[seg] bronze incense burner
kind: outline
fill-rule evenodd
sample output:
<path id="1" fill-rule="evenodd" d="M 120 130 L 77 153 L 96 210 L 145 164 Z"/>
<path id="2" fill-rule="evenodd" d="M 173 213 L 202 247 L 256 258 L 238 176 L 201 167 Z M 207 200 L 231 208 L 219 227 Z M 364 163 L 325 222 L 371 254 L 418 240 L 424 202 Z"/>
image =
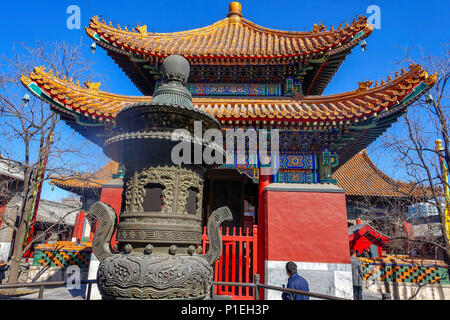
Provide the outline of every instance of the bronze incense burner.
<path id="1" fill-rule="evenodd" d="M 220 225 L 224 220 L 231 220 L 231 212 L 225 206 L 212 213 L 208 221 L 207 229 L 210 243 L 208 252 L 202 256 L 200 249 L 202 229 L 202 209 L 203 183 L 205 174 L 213 165 L 192 162 L 174 164 L 172 150 L 181 140 L 192 145 L 192 154 L 200 149 L 211 148 L 223 154 L 222 146 L 214 146 L 200 139 L 193 139 L 195 122 L 201 122 L 203 132 L 209 129 L 221 129 L 218 121 L 207 113 L 195 109 L 192 104 L 192 96 L 185 87 L 189 74 L 190 67 L 186 59 L 176 54 L 165 59 L 162 65 L 163 83 L 156 89 L 151 102 L 134 104 L 124 109 L 117 115 L 115 127 L 111 128 L 112 135 L 105 143 L 103 149 L 108 156 L 124 165 L 125 171 L 122 207 L 118 223 L 114 210 L 106 204 L 97 201 L 88 212 L 100 222 L 93 240 L 93 251 L 100 261 L 97 276 L 98 288 L 104 299 L 204 299 L 209 297 L 213 275 L 212 263 L 220 257 L 222 247 Z M 114 254 L 109 242 L 116 228 L 119 252 Z M 190 134 L 181 135 L 175 142 L 172 133 L 179 128 Z"/>

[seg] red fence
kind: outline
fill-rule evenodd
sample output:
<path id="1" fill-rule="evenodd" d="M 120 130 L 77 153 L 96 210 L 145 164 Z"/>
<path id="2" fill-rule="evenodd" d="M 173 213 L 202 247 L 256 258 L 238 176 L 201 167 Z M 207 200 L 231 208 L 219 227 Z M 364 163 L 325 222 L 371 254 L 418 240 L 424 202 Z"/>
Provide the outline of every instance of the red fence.
<path id="1" fill-rule="evenodd" d="M 214 281 L 237 282 L 252 283 L 257 270 L 257 226 L 255 225 L 251 228 L 229 228 L 221 229 L 222 233 L 223 250 L 220 259 L 215 262 L 214 267 Z M 253 288 L 217 285 L 214 294 L 219 295 L 228 295 L 237 300 L 254 300 L 254 295 Z M 202 241 L 203 253 L 205 253 L 209 243 L 205 226 L 202 237 Z"/>

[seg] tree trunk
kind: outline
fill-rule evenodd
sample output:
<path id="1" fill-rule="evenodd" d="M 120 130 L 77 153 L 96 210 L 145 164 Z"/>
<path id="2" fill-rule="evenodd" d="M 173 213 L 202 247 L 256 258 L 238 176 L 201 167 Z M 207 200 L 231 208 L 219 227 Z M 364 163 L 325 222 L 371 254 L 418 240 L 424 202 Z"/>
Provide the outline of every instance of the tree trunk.
<path id="1" fill-rule="evenodd" d="M 33 198 L 29 196 L 29 192 L 30 180 L 26 179 L 31 175 L 25 175 L 24 190 L 24 199 L 18 216 L 19 220 L 15 236 L 12 257 L 11 256 L 10 273 L 8 283 L 9 284 L 17 283 L 19 275 L 20 269 L 21 260 L 23 255 L 23 245 L 27 229 L 28 212 L 30 212 Z M 14 294 L 16 291 L 16 289 L 10 289 L 7 294 Z"/>
<path id="2" fill-rule="evenodd" d="M 22 257 L 23 241 L 27 230 L 26 225 L 25 223 L 21 223 L 16 233 L 15 238 L 14 246 L 13 250 L 13 254 L 11 258 L 10 273 L 8 283 L 17 283 L 19 274 L 20 266 L 21 261 Z"/>

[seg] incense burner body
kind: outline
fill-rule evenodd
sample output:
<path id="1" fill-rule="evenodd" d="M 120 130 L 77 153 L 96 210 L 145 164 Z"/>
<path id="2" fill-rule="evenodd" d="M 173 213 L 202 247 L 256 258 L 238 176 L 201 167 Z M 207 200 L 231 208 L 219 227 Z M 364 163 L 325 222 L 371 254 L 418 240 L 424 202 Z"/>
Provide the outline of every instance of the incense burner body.
<path id="1" fill-rule="evenodd" d="M 223 155 L 222 147 L 205 141 L 201 138 L 206 130 L 213 129 L 220 130 L 220 124 L 211 115 L 193 108 L 191 95 L 185 86 L 189 73 L 189 63 L 182 56 L 170 56 L 162 63 L 163 83 L 155 92 L 152 101 L 128 106 L 117 115 L 115 127 L 111 128 L 111 135 L 102 146 L 106 154 L 123 165 L 125 169 L 122 209 L 117 222 L 115 211 L 106 204 L 98 202 L 91 207 L 90 212 L 100 222 L 93 241 L 94 252 L 100 261 L 97 277 L 99 290 L 104 299 L 203 299 L 208 297 L 213 275 L 212 265 L 221 253 L 221 236 L 219 230 L 221 222 L 231 219 L 232 215 L 228 208 L 220 208 L 211 215 L 208 222 L 208 232 L 210 243 L 208 254 L 201 254 L 203 183 L 206 171 L 215 165 L 198 161 L 198 154 L 208 148 Z M 188 161 L 173 151 L 183 143 L 191 157 Z M 117 229 L 118 252 L 114 253 L 110 246 L 111 237 Z"/>

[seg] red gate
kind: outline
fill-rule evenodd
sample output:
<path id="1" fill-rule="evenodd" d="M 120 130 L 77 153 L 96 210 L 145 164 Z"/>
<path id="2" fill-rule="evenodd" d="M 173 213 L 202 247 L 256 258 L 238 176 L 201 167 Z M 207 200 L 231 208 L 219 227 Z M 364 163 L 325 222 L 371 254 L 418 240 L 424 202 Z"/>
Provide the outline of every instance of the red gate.
<path id="1" fill-rule="evenodd" d="M 214 263 L 214 281 L 237 282 L 252 283 L 254 280 L 254 276 L 257 272 L 257 226 L 255 225 L 251 228 L 229 228 L 225 228 L 225 232 L 221 227 L 223 247 L 221 258 Z M 253 288 L 247 287 L 241 287 L 216 285 L 214 294 L 219 295 L 228 295 L 237 300 L 254 300 L 254 295 Z M 205 253 L 209 243 L 205 226 L 202 237 L 202 243 L 203 253 Z"/>

